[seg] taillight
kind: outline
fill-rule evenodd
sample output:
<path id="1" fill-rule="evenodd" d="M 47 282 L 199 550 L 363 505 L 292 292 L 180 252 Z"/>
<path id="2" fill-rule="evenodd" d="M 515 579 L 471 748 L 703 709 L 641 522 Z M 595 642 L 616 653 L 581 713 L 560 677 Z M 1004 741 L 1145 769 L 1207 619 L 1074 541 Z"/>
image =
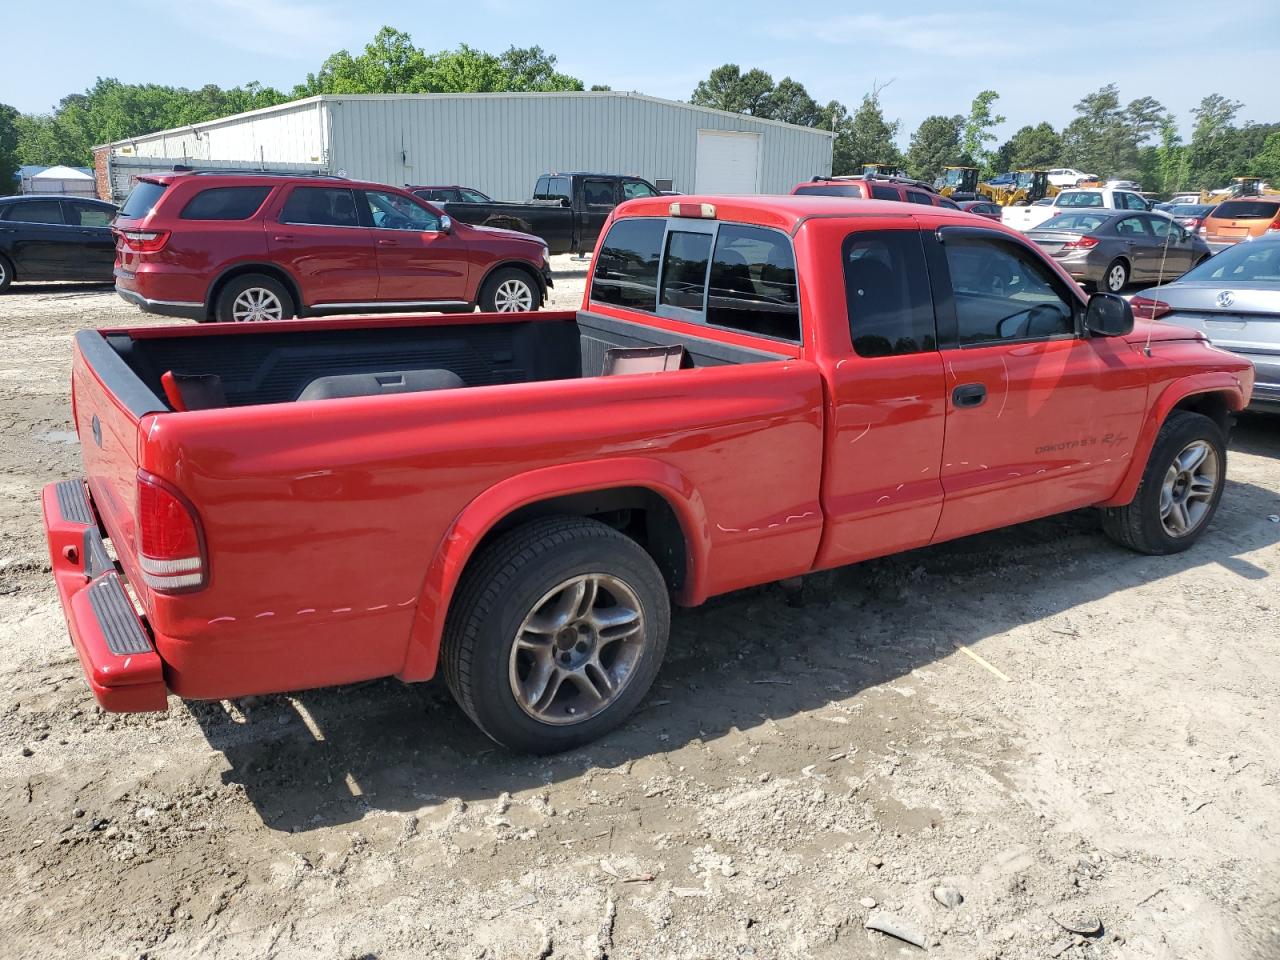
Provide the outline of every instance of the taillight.
<path id="1" fill-rule="evenodd" d="M 1280 213 L 1277 216 L 1267 228 L 1268 231 L 1280 231 Z"/>
<path id="2" fill-rule="evenodd" d="M 1165 302 L 1138 295 L 1131 297 L 1130 303 L 1134 316 L 1139 319 L 1156 320 L 1172 311 L 1171 307 Z"/>
<path id="3" fill-rule="evenodd" d="M 169 593 L 185 592 L 203 587 L 207 579 L 207 564 L 203 534 L 194 510 L 185 497 L 163 480 L 140 469 L 137 475 L 137 560 L 145 583 L 154 590 Z"/>
<path id="4" fill-rule="evenodd" d="M 166 230 L 146 231 L 138 231 L 122 230 L 118 233 L 132 250 L 142 253 L 152 253 L 157 252 L 165 246 L 170 236 L 170 231 Z"/>
<path id="5" fill-rule="evenodd" d="M 1098 239 L 1091 237 L 1080 237 L 1078 239 L 1064 243 L 1062 248 L 1079 249 L 1089 249 L 1095 246 L 1099 243 Z"/>

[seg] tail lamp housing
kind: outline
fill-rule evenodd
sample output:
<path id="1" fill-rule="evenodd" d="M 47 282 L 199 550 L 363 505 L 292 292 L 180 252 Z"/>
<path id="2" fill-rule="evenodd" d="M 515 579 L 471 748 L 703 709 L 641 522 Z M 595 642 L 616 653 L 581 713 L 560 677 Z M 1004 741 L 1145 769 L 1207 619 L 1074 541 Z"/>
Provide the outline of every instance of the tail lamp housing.
<path id="1" fill-rule="evenodd" d="M 118 233 L 128 248 L 139 253 L 153 253 L 158 252 L 164 248 L 170 236 L 170 230 L 119 230 Z"/>
<path id="2" fill-rule="evenodd" d="M 1100 241 L 1096 238 L 1087 236 L 1083 236 L 1075 240 L 1069 241 L 1063 244 L 1063 249 L 1090 249 L 1096 246 Z"/>
<path id="3" fill-rule="evenodd" d="M 1156 320 L 1173 311 L 1171 307 L 1163 301 L 1139 295 L 1131 297 L 1130 305 L 1136 318 L 1147 320 Z"/>
<path id="4" fill-rule="evenodd" d="M 154 591 L 167 594 L 190 592 L 203 588 L 208 582 L 208 562 L 204 534 L 197 515 L 189 500 L 169 483 L 144 470 L 139 470 L 137 476 L 137 510 L 136 559 L 144 582 Z"/>

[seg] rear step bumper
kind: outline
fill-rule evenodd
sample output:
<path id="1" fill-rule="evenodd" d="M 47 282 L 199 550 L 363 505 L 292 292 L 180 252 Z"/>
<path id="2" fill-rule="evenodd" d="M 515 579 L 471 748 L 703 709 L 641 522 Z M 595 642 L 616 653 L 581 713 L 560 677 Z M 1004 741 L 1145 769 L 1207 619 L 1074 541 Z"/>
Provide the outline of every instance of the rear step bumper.
<path id="1" fill-rule="evenodd" d="M 162 665 L 144 620 L 137 613 L 103 541 L 85 484 L 76 479 L 49 484 L 43 489 L 42 506 L 54 577 L 69 631 L 87 681 L 98 702 L 107 710 L 125 712 L 162 711 L 167 709 L 167 692 Z"/>

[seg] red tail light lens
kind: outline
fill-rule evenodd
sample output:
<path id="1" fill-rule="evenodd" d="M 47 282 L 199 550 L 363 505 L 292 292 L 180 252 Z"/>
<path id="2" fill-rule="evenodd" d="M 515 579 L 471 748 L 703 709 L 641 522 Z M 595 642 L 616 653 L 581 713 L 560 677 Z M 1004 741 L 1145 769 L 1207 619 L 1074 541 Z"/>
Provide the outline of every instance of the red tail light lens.
<path id="1" fill-rule="evenodd" d="M 175 593 L 199 589 L 206 584 L 207 566 L 203 535 L 194 510 L 186 498 L 164 481 L 145 471 L 139 470 L 137 477 L 137 560 L 144 580 L 149 587 L 160 592 Z"/>
<path id="2" fill-rule="evenodd" d="M 167 230 L 147 231 L 137 231 L 121 230 L 119 235 L 130 249 L 142 253 L 152 253 L 160 251 L 166 245 L 171 232 Z"/>
<path id="3" fill-rule="evenodd" d="M 1149 320 L 1156 320 L 1172 311 L 1171 307 L 1165 302 L 1138 295 L 1131 298 L 1130 304 L 1135 318 Z"/>
<path id="4" fill-rule="evenodd" d="M 1099 243 L 1098 239 L 1091 237 L 1080 237 L 1078 239 L 1064 243 L 1062 247 L 1073 249 L 1089 249 L 1095 246 Z"/>
<path id="5" fill-rule="evenodd" d="M 1267 231 L 1280 231 L 1280 215 L 1278 215 L 1274 221 L 1268 226 Z"/>

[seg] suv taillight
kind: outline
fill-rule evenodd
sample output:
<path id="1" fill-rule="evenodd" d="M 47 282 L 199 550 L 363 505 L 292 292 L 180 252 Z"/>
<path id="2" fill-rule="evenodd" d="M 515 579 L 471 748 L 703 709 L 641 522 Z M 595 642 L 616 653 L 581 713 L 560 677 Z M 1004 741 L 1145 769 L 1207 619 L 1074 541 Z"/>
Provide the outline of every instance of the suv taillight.
<path id="1" fill-rule="evenodd" d="M 179 593 L 203 588 L 207 581 L 207 562 L 204 537 L 194 510 L 185 497 L 163 480 L 140 469 L 137 475 L 137 560 L 144 582 L 154 590 L 165 593 Z"/>
<path id="2" fill-rule="evenodd" d="M 166 244 L 171 232 L 167 230 L 144 231 L 120 230 L 119 234 L 130 249 L 140 253 L 152 253 L 160 251 Z"/>

